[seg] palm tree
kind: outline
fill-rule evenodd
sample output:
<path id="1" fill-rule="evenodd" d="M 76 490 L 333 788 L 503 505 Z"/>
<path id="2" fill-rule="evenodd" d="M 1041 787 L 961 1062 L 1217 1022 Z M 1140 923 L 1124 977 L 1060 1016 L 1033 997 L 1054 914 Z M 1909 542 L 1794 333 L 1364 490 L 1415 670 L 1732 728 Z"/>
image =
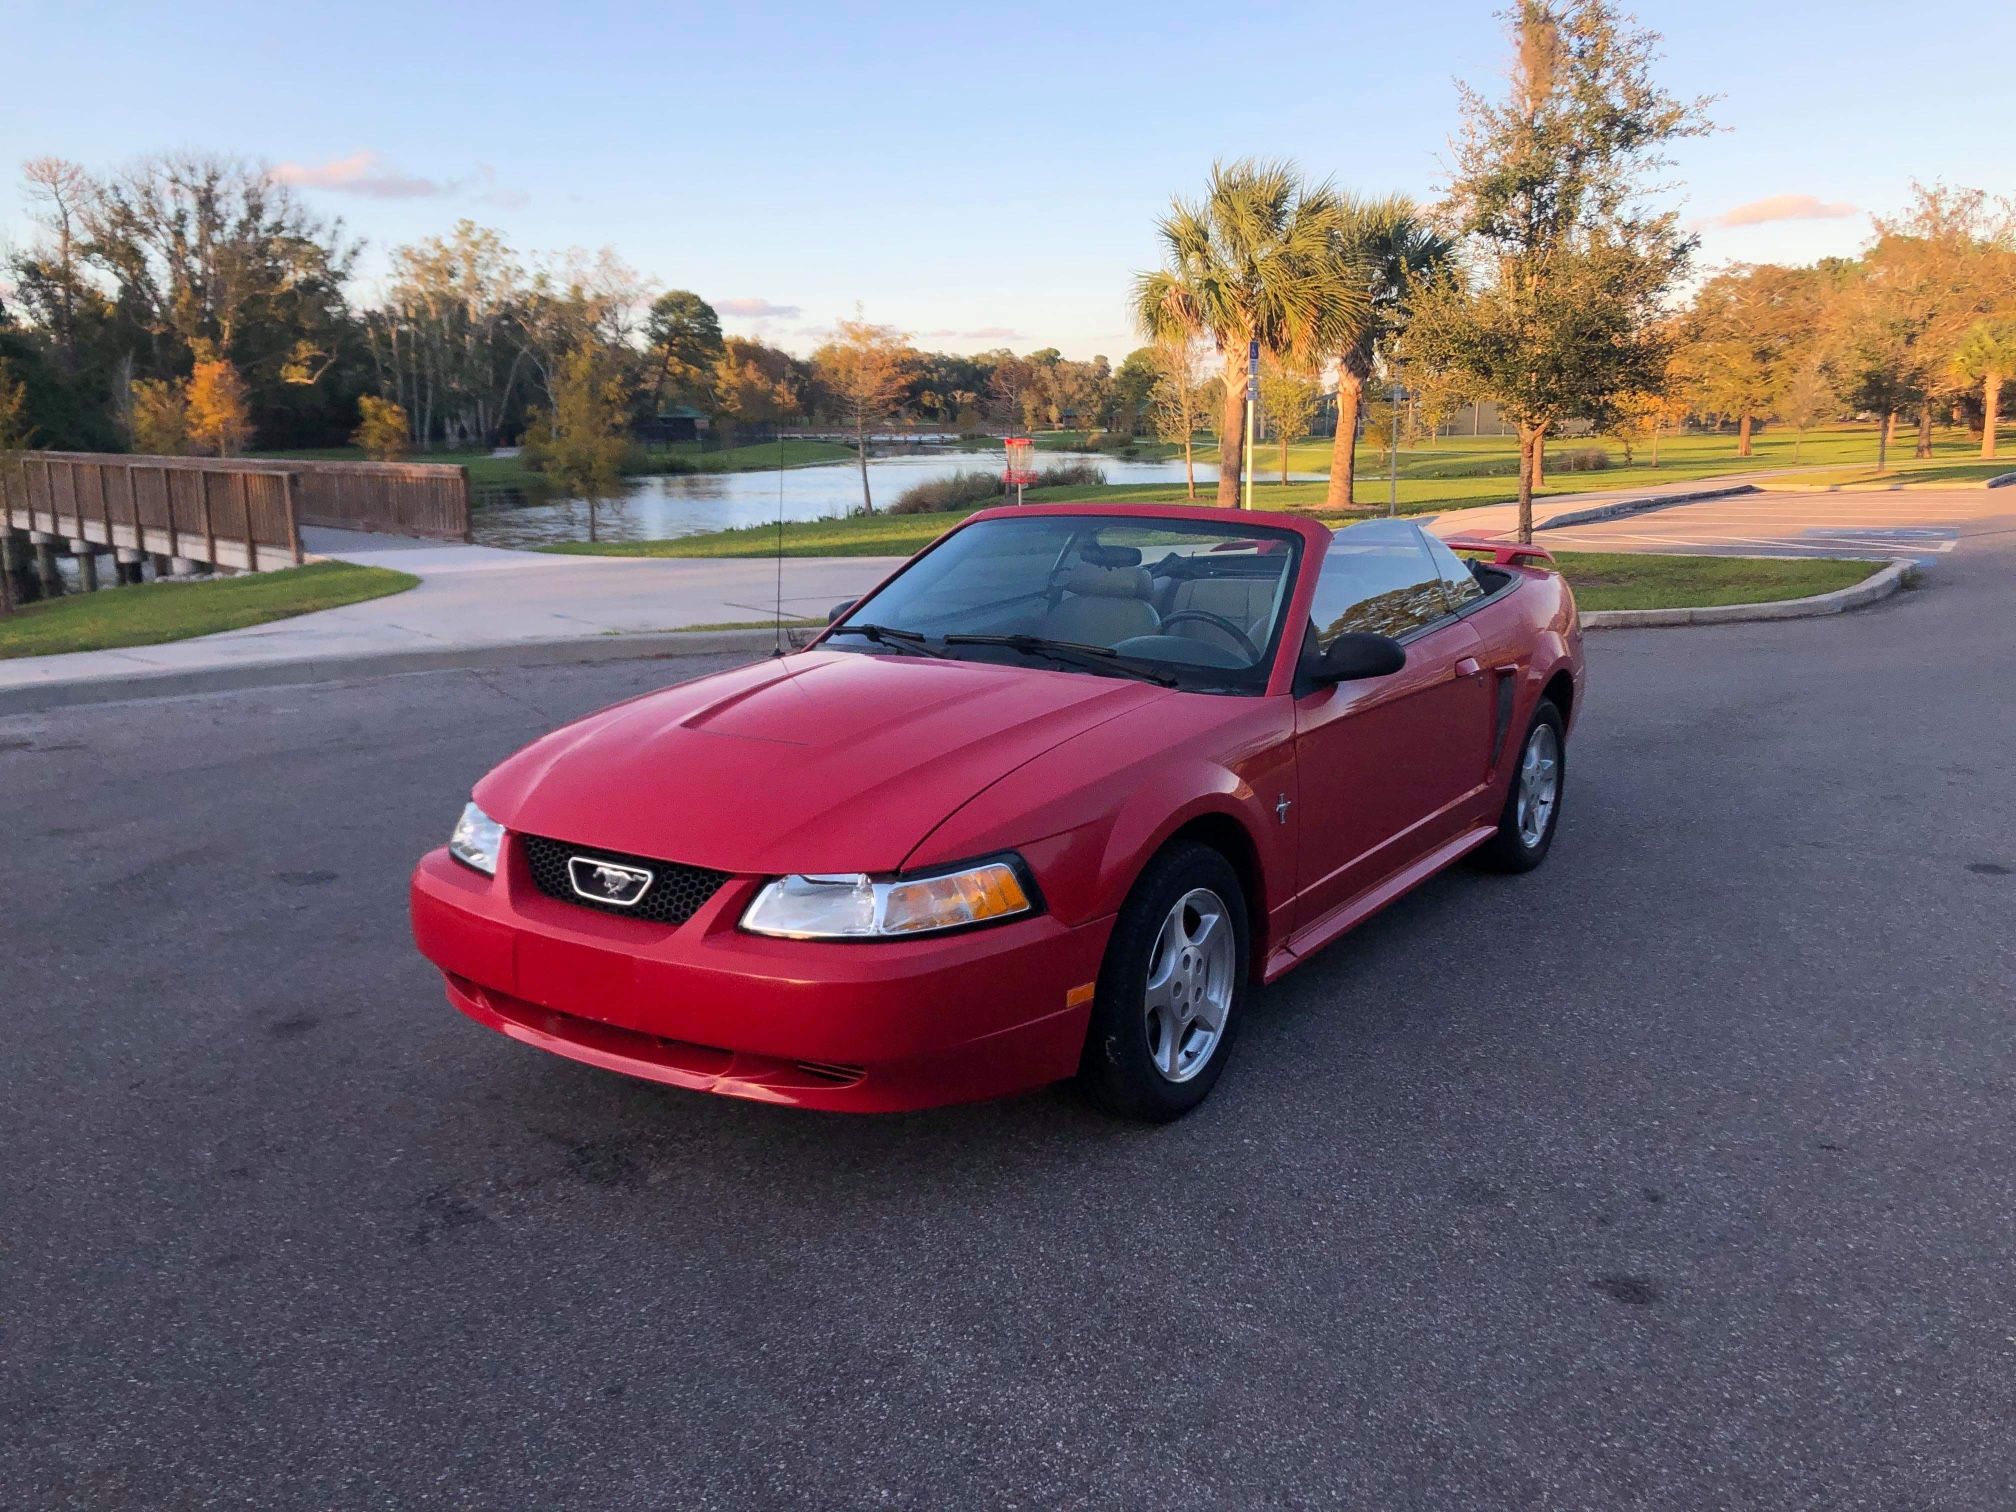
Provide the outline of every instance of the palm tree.
<path id="1" fill-rule="evenodd" d="M 1177 198 L 1157 226 L 1167 253 L 1164 268 L 1137 276 L 1134 297 L 1136 320 L 1147 337 L 1162 342 L 1208 335 L 1223 362 L 1224 391 L 1220 425 L 1219 505 L 1237 506 L 1243 458 L 1243 413 L 1248 342 L 1257 339 L 1265 350 L 1292 360 L 1312 361 L 1338 349 L 1344 323 L 1360 317 L 1368 296 L 1333 254 L 1340 228 L 1338 197 L 1328 183 L 1306 186 L 1293 163 L 1247 160 L 1214 165 L 1204 200 L 1194 205 Z"/>
<path id="2" fill-rule="evenodd" d="M 2016 375 L 2016 318 L 1983 320 L 1970 329 L 1954 357 L 1954 366 L 1957 376 L 1982 385 L 1984 416 L 1983 440 L 1980 455 L 1984 459 L 1996 458 L 2001 388 L 2005 380 Z"/>
<path id="3" fill-rule="evenodd" d="M 1377 358 L 1389 350 L 1406 323 L 1406 293 L 1412 281 L 1431 274 L 1450 258 L 1453 244 L 1433 230 L 1407 196 L 1395 195 L 1373 200 L 1347 196 L 1340 200 L 1338 233 L 1333 252 L 1355 286 L 1367 291 L 1358 316 L 1344 323 L 1343 340 L 1333 349 L 1338 359 L 1337 420 L 1325 507 L 1344 510 L 1353 503 L 1357 433 L 1365 386 Z"/>

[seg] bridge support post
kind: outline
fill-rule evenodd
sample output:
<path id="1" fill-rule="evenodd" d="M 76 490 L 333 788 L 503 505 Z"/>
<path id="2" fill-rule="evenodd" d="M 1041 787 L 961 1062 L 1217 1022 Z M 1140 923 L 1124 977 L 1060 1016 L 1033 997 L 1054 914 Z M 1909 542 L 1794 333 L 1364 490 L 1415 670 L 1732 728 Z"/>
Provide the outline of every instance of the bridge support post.
<path id="1" fill-rule="evenodd" d="M 27 597 L 25 558 L 18 533 L 3 521 L 0 521 L 0 591 L 0 607 L 11 607 L 14 603 Z"/>
<path id="2" fill-rule="evenodd" d="M 36 568 L 41 587 L 42 595 L 45 599 L 53 599 L 60 596 L 63 590 L 61 576 L 57 561 L 56 538 L 45 534 L 37 534 L 35 543 Z"/>
<path id="3" fill-rule="evenodd" d="M 199 564 L 193 559 L 178 556 L 170 559 L 172 573 L 177 576 L 193 576 L 199 571 Z"/>
<path id="4" fill-rule="evenodd" d="M 69 550 L 78 563 L 80 583 L 85 592 L 95 592 L 99 586 L 96 556 L 97 547 L 93 543 L 80 539 L 69 541 Z"/>

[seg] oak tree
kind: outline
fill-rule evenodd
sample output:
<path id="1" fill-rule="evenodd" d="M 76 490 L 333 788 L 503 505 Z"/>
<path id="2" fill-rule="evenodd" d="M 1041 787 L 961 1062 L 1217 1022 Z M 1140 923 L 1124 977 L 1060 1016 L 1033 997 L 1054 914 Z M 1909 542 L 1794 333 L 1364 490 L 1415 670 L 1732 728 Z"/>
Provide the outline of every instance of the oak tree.
<path id="1" fill-rule="evenodd" d="M 1531 541 L 1533 493 L 1548 431 L 1569 417 L 1605 424 L 1617 397 L 1656 384 L 1667 356 L 1660 324 L 1664 295 L 1687 266 L 1694 243 L 1678 229 L 1677 213 L 1647 208 L 1648 176 L 1663 164 L 1666 144 L 1706 131 L 1705 101 L 1682 102 L 1653 81 L 1657 36 L 1631 27 L 1611 0 L 1521 0 L 1508 14 L 1514 51 L 1509 93 L 1496 104 L 1465 86 L 1462 96 L 1463 121 L 1445 213 L 1458 234 L 1463 267 L 1430 282 L 1416 298 L 1408 337 L 1415 356 L 1456 379 L 1477 397 L 1493 399 L 1519 432 L 1519 538 Z"/>

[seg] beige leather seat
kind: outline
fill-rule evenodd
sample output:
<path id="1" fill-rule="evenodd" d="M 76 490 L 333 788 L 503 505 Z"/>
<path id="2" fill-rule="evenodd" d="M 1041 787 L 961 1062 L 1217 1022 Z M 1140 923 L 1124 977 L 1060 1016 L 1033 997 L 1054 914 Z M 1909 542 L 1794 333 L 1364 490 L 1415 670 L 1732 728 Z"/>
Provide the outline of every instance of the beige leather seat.
<path id="1" fill-rule="evenodd" d="M 1277 580 L 1254 578 L 1211 578 L 1179 581 L 1169 605 L 1171 620 L 1183 609 L 1211 613 L 1234 624 L 1250 638 L 1257 638 L 1257 630 L 1267 619 L 1278 585 Z M 1206 621 L 1190 619 L 1174 624 L 1167 633 L 1194 639 L 1246 656 L 1251 653 L 1222 630 Z"/>
<path id="2" fill-rule="evenodd" d="M 1064 597 L 1046 614 L 1040 633 L 1047 638 L 1108 646 L 1130 637 L 1157 633 L 1161 621 L 1152 603 L 1153 587 L 1149 573 L 1142 567 L 1105 567 L 1082 565 L 1069 570 L 1060 584 Z"/>

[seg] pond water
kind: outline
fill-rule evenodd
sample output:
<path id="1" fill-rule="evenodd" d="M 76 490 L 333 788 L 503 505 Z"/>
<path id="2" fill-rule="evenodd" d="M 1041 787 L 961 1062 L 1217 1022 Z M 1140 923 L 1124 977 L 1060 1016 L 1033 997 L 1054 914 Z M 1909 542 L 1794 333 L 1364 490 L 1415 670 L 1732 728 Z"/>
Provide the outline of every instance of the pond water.
<path id="1" fill-rule="evenodd" d="M 619 541 L 663 539 L 777 520 L 781 504 L 784 519 L 802 521 L 840 516 L 860 508 L 861 490 L 858 465 L 852 461 L 777 471 L 671 475 L 629 479 L 618 497 L 599 500 L 543 497 L 512 489 L 478 490 L 472 528 L 477 543 L 520 549 L 567 541 Z M 910 486 L 967 469 L 1001 470 L 1002 452 L 991 450 L 941 450 L 869 458 L 869 480 L 877 508 L 885 508 Z M 1110 484 L 1182 482 L 1182 460 L 1132 461 L 1094 453 L 1048 452 L 1039 455 L 1038 468 L 1083 460 L 1098 464 Z M 1195 474 L 1200 485 L 1215 483 L 1216 467 L 1198 464 Z"/>

